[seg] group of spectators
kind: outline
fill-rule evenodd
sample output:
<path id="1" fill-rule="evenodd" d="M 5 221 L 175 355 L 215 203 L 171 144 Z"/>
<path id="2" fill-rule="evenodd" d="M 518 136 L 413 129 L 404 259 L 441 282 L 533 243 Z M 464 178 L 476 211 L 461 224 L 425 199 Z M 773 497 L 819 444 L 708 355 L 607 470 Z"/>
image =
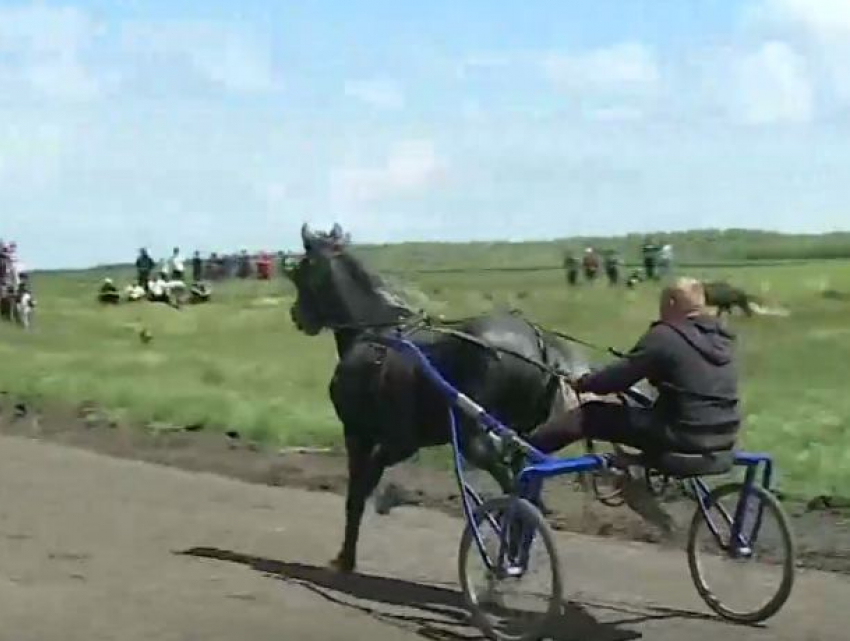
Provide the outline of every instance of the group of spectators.
<path id="1" fill-rule="evenodd" d="M 19 257 L 17 243 L 13 241 L 8 243 L 0 239 L 0 318 L 7 321 L 15 321 L 25 328 L 29 328 L 35 303 L 28 275 Z"/>
<path id="2" fill-rule="evenodd" d="M 271 279 L 276 262 L 270 253 L 262 252 L 252 257 L 245 249 L 238 254 L 220 254 L 213 252 L 205 260 L 199 251 L 195 251 L 190 261 L 192 283 L 206 281 L 218 281 L 234 277 L 245 279 L 253 277 L 263 280 Z M 160 263 L 159 274 L 168 276 L 173 280 L 185 282 L 185 262 L 179 248 L 174 248 L 171 256 Z M 139 284 L 143 286 L 150 278 L 157 264 L 143 247 L 136 261 L 136 266 Z M 286 257 L 283 251 L 278 253 L 278 261 L 281 266 Z"/>
<path id="3" fill-rule="evenodd" d="M 270 280 L 273 276 L 277 264 L 277 270 L 283 270 L 287 260 L 286 254 L 279 252 L 276 260 L 272 254 L 265 251 L 253 256 L 244 250 L 236 254 L 219 254 L 214 252 L 204 259 L 197 250 L 187 262 L 179 247 L 175 247 L 169 257 L 156 262 L 146 248 L 141 248 L 135 261 L 136 281 L 125 288 L 124 295 L 127 301 L 146 300 L 165 303 L 178 307 L 188 294 L 188 302 L 193 303 L 208 302 L 211 292 L 209 281 L 220 281 L 234 277 L 244 279 L 255 277 L 261 280 Z M 115 304 L 119 303 L 122 296 L 112 279 L 106 278 L 97 296 L 101 302 Z"/>
<path id="4" fill-rule="evenodd" d="M 624 263 L 616 249 L 607 249 L 599 251 L 592 247 L 586 247 L 580 259 L 574 252 L 567 252 L 564 257 L 563 266 L 566 272 L 568 283 L 573 286 L 578 285 L 580 276 L 583 275 L 586 282 L 593 283 L 603 270 L 611 287 L 619 284 Z M 631 288 L 643 280 L 659 280 L 671 273 L 673 262 L 673 249 L 671 244 L 658 245 L 652 238 L 647 238 L 642 247 L 643 271 L 635 269 L 626 280 L 626 285 Z"/>
<path id="5" fill-rule="evenodd" d="M 170 257 L 157 263 L 150 255 L 145 247 L 140 250 L 135 262 L 136 272 L 136 280 L 128 285 L 124 291 L 124 297 L 129 303 L 144 300 L 152 302 L 164 303 L 178 308 L 185 300 L 188 292 L 189 302 L 194 303 L 208 302 L 211 294 L 209 286 L 199 278 L 194 278 L 191 286 L 187 286 L 184 260 L 179 248 L 175 247 Z M 98 300 L 105 304 L 118 304 L 123 296 L 111 278 L 105 278 L 98 293 Z"/>

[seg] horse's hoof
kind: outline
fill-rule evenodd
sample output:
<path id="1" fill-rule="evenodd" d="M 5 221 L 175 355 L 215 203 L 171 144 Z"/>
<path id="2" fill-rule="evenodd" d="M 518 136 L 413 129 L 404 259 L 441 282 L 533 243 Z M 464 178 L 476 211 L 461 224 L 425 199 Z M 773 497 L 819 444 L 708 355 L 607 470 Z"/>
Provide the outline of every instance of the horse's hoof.
<path id="1" fill-rule="evenodd" d="M 400 488 L 392 483 L 388 483 L 376 497 L 374 504 L 376 513 L 383 516 L 389 515 L 393 508 L 401 504 L 402 500 Z"/>
<path id="2" fill-rule="evenodd" d="M 329 561 L 329 567 L 338 572 L 344 574 L 349 574 L 354 572 L 355 566 L 354 562 L 347 560 L 340 556 L 339 556 Z"/>

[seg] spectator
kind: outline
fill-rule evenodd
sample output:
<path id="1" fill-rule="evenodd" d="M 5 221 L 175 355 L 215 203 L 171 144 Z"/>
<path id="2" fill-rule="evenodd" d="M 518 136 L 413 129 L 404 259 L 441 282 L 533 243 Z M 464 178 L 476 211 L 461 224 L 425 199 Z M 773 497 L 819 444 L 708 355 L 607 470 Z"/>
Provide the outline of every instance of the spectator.
<path id="1" fill-rule="evenodd" d="M 619 281 L 619 271 L 621 262 L 616 250 L 607 250 L 605 258 L 605 269 L 610 285 L 613 286 L 617 285 Z"/>
<path id="2" fill-rule="evenodd" d="M 656 269 L 659 249 L 657 245 L 651 237 L 647 236 L 644 243 L 642 250 L 645 273 L 648 280 L 657 280 L 658 276 Z"/>
<path id="3" fill-rule="evenodd" d="M 137 271 L 137 276 L 138 284 L 147 291 L 151 274 L 155 265 L 153 260 L 148 253 L 146 248 L 142 248 L 135 263 Z"/>
<path id="4" fill-rule="evenodd" d="M 197 283 L 203 279 L 203 261 L 200 255 L 200 251 L 195 251 L 193 256 L 192 263 L 193 282 Z"/>
<path id="5" fill-rule="evenodd" d="M 190 298 L 189 300 L 190 304 L 201 304 L 209 302 L 211 294 L 210 288 L 204 282 L 195 282 L 190 289 Z"/>
<path id="6" fill-rule="evenodd" d="M 661 276 L 666 277 L 670 275 L 672 271 L 673 255 L 672 244 L 664 244 L 659 253 L 659 262 L 658 266 Z"/>
<path id="7" fill-rule="evenodd" d="M 7 281 L 16 291 L 21 283 L 21 274 L 24 272 L 17 252 L 17 245 L 14 241 L 9 243 L 7 250 Z"/>
<path id="8" fill-rule="evenodd" d="M 136 302 L 141 300 L 145 297 L 146 291 L 142 286 L 137 283 L 131 283 L 126 287 L 125 291 L 125 295 L 128 301 L 132 302 Z"/>
<path id="9" fill-rule="evenodd" d="M 250 277 L 251 273 L 251 262 L 247 250 L 242 250 L 239 257 L 238 266 L 238 277 L 242 279 L 246 279 Z"/>
<path id="10" fill-rule="evenodd" d="M 17 322 L 25 329 L 30 329 L 32 322 L 32 313 L 36 306 L 36 302 L 29 284 L 29 280 L 24 273 L 21 273 L 20 281 L 17 287 L 15 302 L 15 314 Z"/>
<path id="11" fill-rule="evenodd" d="M 6 283 L 10 276 L 10 270 L 8 250 L 7 245 L 0 239 L 0 288 L 5 287 Z"/>
<path id="12" fill-rule="evenodd" d="M 98 294 L 98 301 L 104 304 L 118 304 L 120 300 L 120 294 L 112 279 L 108 277 L 104 279 Z"/>
<path id="13" fill-rule="evenodd" d="M 271 280 L 272 262 L 271 256 L 267 252 L 263 251 L 260 254 L 256 264 L 257 268 L 257 277 L 261 280 Z"/>
<path id="14" fill-rule="evenodd" d="M 569 251 L 565 255 L 563 259 L 563 265 L 569 285 L 573 286 L 577 285 L 578 281 L 579 270 L 580 262 L 573 252 Z"/>
<path id="15" fill-rule="evenodd" d="M 168 270 L 170 274 L 171 280 L 183 282 L 185 272 L 184 261 L 180 253 L 180 248 L 175 247 L 168 264 Z"/>
<path id="16" fill-rule="evenodd" d="M 157 278 L 149 282 L 147 290 L 148 292 L 148 299 L 152 302 L 162 302 L 171 305 L 172 303 L 170 292 L 169 284 L 167 280 L 168 274 L 166 270 L 161 270 L 157 276 Z"/>
<path id="17" fill-rule="evenodd" d="M 587 280 L 591 282 L 595 280 L 600 266 L 598 256 L 592 247 L 586 247 L 585 254 L 583 260 L 584 273 Z"/>

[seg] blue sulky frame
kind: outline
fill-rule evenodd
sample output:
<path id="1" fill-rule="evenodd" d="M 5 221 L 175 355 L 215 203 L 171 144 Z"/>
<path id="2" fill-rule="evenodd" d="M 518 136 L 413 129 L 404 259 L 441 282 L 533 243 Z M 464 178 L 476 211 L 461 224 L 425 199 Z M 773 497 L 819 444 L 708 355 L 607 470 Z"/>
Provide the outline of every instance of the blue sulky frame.
<path id="1" fill-rule="evenodd" d="M 521 450 L 527 458 L 528 463 L 518 475 L 513 495 L 538 505 L 545 479 L 572 474 L 598 471 L 613 467 L 613 459 L 611 454 L 589 454 L 568 458 L 560 458 L 545 454 L 533 447 L 446 380 L 428 358 L 422 349 L 399 333 L 396 337 L 382 337 L 375 339 L 418 361 L 428 378 L 444 395 L 451 405 L 449 413 L 455 472 L 461 493 L 465 518 L 473 532 L 478 550 L 488 569 L 498 574 L 523 572 L 531 540 L 524 538 L 518 566 L 504 570 L 504 548 L 495 563 L 488 558 L 475 517 L 475 512 L 484 502 L 464 478 L 462 470 L 463 456 L 461 452 L 458 425 L 458 410 L 472 419 L 488 434 L 503 443 L 509 443 Z M 748 537 L 741 532 L 748 497 L 756 484 L 769 491 L 773 475 L 773 464 L 770 456 L 762 453 L 736 452 L 734 464 L 745 468 L 745 477 L 734 515 L 730 515 L 720 504 L 709 505 L 710 488 L 699 478 L 685 479 L 702 515 L 719 546 L 732 557 L 745 558 L 749 556 L 760 528 L 764 509 L 761 505 Z M 711 506 L 720 512 L 730 534 L 729 544 L 724 543 L 720 532 L 709 514 Z M 501 529 L 493 522 L 495 531 Z M 509 513 L 506 522 L 511 522 Z M 757 480 L 761 468 L 761 479 Z"/>

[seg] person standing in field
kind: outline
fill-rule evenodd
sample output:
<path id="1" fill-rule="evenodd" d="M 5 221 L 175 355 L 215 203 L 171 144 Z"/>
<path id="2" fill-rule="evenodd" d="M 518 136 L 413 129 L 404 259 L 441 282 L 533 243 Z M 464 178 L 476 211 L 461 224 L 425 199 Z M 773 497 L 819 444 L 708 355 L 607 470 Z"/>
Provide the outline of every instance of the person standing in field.
<path id="1" fill-rule="evenodd" d="M 272 266 L 272 260 L 270 255 L 267 252 L 261 251 L 256 262 L 257 274 L 258 279 L 263 280 L 268 280 L 271 278 Z"/>
<path id="2" fill-rule="evenodd" d="M 193 282 L 197 283 L 203 280 L 203 261 L 201 257 L 200 252 L 196 250 L 194 253 L 192 260 L 192 268 Z"/>
<path id="3" fill-rule="evenodd" d="M 13 241 L 9 243 L 7 250 L 7 281 L 16 291 L 20 284 L 21 280 L 20 276 L 23 270 L 19 258 L 17 251 L 17 243 Z"/>
<path id="4" fill-rule="evenodd" d="M 656 270 L 659 250 L 657 245 L 651 237 L 647 236 L 642 249 L 644 269 L 647 280 L 658 280 L 658 275 Z"/>
<path id="5" fill-rule="evenodd" d="M 673 254 L 672 244 L 666 244 L 661 247 L 659 254 L 659 272 L 662 277 L 669 277 L 672 272 Z"/>
<path id="6" fill-rule="evenodd" d="M 563 259 L 563 266 L 565 270 L 567 281 L 569 285 L 574 286 L 578 284 L 579 268 L 580 262 L 573 252 L 569 251 L 565 255 Z"/>
<path id="7" fill-rule="evenodd" d="M 176 246 L 168 263 L 168 267 L 171 279 L 171 280 L 183 282 L 185 271 L 184 261 L 180 253 L 180 249 Z"/>
<path id="8" fill-rule="evenodd" d="M 10 266 L 9 268 L 8 249 L 5 243 L 0 239 L 0 288 L 5 287 L 9 274 Z"/>
<path id="9" fill-rule="evenodd" d="M 237 274 L 240 279 L 246 279 L 250 277 L 252 273 L 250 256 L 247 251 L 243 249 L 239 255 L 238 264 L 238 270 Z"/>
<path id="10" fill-rule="evenodd" d="M 620 259 L 618 253 L 614 249 L 606 251 L 605 262 L 605 269 L 609 282 L 609 286 L 617 286 L 619 279 Z"/>
<path id="11" fill-rule="evenodd" d="M 596 278 L 599 268 L 599 258 L 595 251 L 592 247 L 587 247 L 583 259 L 583 264 L 585 277 L 588 282 L 593 282 Z"/>
<path id="12" fill-rule="evenodd" d="M 139 285 L 148 291 L 148 286 L 151 274 L 155 265 L 153 260 L 148 253 L 146 248 L 141 248 L 135 264 L 137 271 L 137 280 Z"/>

